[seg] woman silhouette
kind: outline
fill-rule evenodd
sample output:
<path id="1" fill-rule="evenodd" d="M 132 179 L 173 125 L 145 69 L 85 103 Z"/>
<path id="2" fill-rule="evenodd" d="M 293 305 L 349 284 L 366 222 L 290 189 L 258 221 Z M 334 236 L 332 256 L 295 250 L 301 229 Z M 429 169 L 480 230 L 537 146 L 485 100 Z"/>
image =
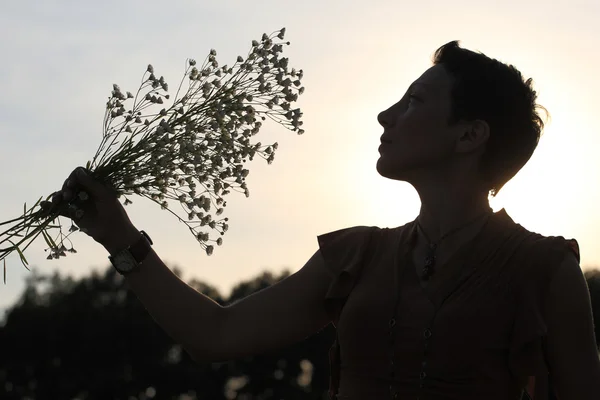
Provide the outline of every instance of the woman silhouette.
<path id="1" fill-rule="evenodd" d="M 84 206 L 84 216 L 77 220 L 72 207 L 62 212 L 107 249 L 116 268 L 126 276 L 130 286 L 157 322 L 198 361 L 223 361 L 273 350 L 298 342 L 333 322 L 337 329 L 337 339 L 331 349 L 331 398 L 341 400 L 519 400 L 524 393 L 536 400 L 547 400 L 551 394 L 563 400 L 600 400 L 600 365 L 594 335 L 589 293 L 580 267 L 577 242 L 559 237 L 546 237 L 527 230 L 512 220 L 505 210 L 494 213 L 488 203 L 489 194 L 495 195 L 526 163 L 537 146 L 543 126 L 531 80 L 524 80 L 518 69 L 461 47 L 453 41 L 436 50 L 433 66 L 422 74 L 395 105 L 380 113 L 378 119 L 383 128 L 377 171 L 384 177 L 412 184 L 423 202 L 416 220 L 392 229 L 364 226 L 350 227 L 318 236 L 319 247 L 302 269 L 282 281 L 225 308 L 187 286 L 170 271 L 152 249 L 148 236 L 134 227 L 113 192 L 78 167 L 46 207 L 55 210 L 83 187 L 93 199 Z"/>

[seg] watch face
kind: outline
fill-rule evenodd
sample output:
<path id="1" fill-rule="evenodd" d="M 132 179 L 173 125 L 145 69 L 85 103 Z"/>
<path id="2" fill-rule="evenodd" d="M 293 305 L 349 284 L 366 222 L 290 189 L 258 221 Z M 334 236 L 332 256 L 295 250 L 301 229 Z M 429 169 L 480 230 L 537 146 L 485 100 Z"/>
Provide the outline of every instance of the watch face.
<path id="1" fill-rule="evenodd" d="M 136 268 L 137 264 L 136 260 L 132 256 L 129 251 L 122 251 L 116 255 L 113 259 L 113 263 L 118 272 L 127 273 L 131 271 Z"/>

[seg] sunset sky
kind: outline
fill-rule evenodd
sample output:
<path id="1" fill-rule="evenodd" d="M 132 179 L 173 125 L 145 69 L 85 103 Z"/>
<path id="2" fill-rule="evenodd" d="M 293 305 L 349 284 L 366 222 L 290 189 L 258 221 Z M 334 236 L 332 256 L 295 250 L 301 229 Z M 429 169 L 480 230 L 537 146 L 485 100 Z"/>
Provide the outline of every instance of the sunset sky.
<path id="1" fill-rule="evenodd" d="M 232 192 L 224 215 L 231 219 L 223 244 L 208 258 L 186 227 L 149 200 L 139 198 L 126 208 L 134 224 L 152 237 L 155 250 L 168 265 L 182 267 L 184 279 L 198 278 L 216 286 L 225 294 L 238 281 L 252 277 L 264 270 L 300 269 L 317 248 L 316 235 L 355 225 L 396 227 L 416 218 L 420 201 L 411 185 L 382 178 L 375 169 L 382 130 L 376 119 L 377 113 L 399 100 L 412 81 L 431 65 L 431 57 L 436 48 L 452 40 L 461 40 L 463 46 L 515 65 L 526 76 L 534 79 L 540 102 L 552 115 L 534 157 L 491 203 L 495 211 L 504 207 L 516 222 L 537 233 L 575 238 L 580 242 L 583 269 L 600 266 L 600 201 L 599 116 L 600 3 L 594 0 L 566 1 L 390 1 L 190 1 L 107 1 L 95 2 L 21 0 L 0 4 L 0 88 L 0 178 L 4 189 L 0 198 L 0 222 L 17 217 L 24 206 L 59 189 L 71 170 L 91 160 L 101 140 L 104 105 L 115 82 L 124 90 L 135 91 L 148 63 L 174 87 L 179 83 L 188 57 L 202 60 L 213 47 L 221 64 L 232 64 L 237 55 L 246 55 L 252 40 L 286 26 L 291 45 L 283 50 L 293 68 L 304 69 L 306 92 L 300 99 L 306 133 L 302 137 L 275 124 L 266 124 L 256 140 L 280 145 L 272 165 L 257 157 L 249 166 L 250 199 Z M 82 233 L 72 236 L 78 254 L 47 262 L 42 239 L 25 251 L 31 266 L 42 272 L 60 271 L 78 277 L 109 266 L 106 250 Z M 7 259 L 7 285 L 0 285 L 0 308 L 13 304 L 23 289 L 28 273 L 14 254 Z"/>

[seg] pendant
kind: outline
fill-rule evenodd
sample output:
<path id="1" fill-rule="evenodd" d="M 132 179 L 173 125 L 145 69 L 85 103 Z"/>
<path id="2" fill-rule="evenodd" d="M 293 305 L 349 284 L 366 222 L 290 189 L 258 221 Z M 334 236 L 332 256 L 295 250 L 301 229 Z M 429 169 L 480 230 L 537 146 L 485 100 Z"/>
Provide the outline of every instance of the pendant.
<path id="1" fill-rule="evenodd" d="M 435 262 L 436 261 L 435 250 L 437 249 L 437 245 L 435 243 L 431 243 L 429 248 L 427 253 L 428 253 L 425 259 L 423 271 L 423 280 L 428 281 L 431 276 L 434 272 Z"/>

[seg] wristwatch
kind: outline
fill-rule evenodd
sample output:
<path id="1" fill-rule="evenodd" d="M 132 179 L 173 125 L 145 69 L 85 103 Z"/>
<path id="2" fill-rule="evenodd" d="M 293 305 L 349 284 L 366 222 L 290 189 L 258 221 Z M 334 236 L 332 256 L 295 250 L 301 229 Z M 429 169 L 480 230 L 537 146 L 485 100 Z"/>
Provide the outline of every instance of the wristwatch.
<path id="1" fill-rule="evenodd" d="M 118 252 L 115 254 L 108 257 L 113 266 L 121 275 L 125 275 L 139 268 L 140 265 L 149 253 L 151 249 L 152 241 L 148 234 L 144 230 L 140 230 L 141 236 L 136 242 L 127 248 Z"/>

